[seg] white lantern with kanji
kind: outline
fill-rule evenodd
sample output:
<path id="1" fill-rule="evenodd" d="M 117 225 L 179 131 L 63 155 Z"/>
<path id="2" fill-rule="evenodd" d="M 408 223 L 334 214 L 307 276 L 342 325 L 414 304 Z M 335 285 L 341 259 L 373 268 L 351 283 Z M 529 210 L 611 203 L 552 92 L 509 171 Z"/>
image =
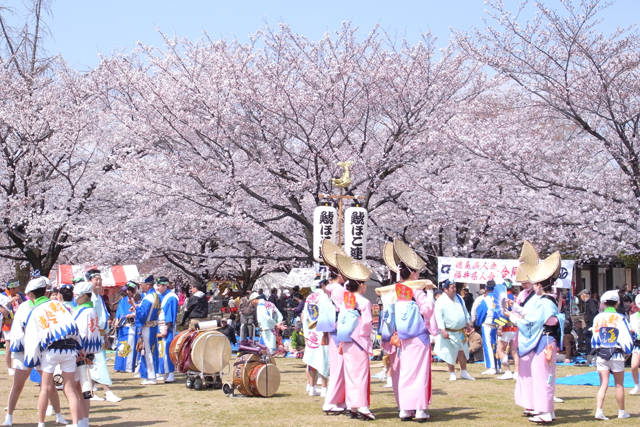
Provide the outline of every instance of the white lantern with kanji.
<path id="1" fill-rule="evenodd" d="M 338 222 L 338 216 L 337 211 L 334 207 L 328 206 L 317 206 L 314 211 L 314 219 L 313 223 L 314 227 L 313 248 L 313 255 L 315 260 L 319 262 L 324 262 L 321 253 L 321 244 L 323 239 L 328 239 L 335 243 L 337 234 Z"/>
<path id="2" fill-rule="evenodd" d="M 366 259 L 366 243 L 367 227 L 368 213 L 366 209 L 359 207 L 351 207 L 345 210 L 345 236 L 344 245 L 346 254 L 356 260 L 362 261 Z"/>

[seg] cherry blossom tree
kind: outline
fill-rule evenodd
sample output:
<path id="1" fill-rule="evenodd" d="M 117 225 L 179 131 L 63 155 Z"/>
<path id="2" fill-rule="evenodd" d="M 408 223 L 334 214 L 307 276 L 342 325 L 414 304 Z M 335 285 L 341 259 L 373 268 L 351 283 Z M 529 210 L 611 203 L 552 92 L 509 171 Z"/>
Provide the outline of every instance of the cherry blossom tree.
<path id="1" fill-rule="evenodd" d="M 498 131 L 490 141 L 495 142 L 490 155 L 504 166 L 510 165 L 509 172 L 536 195 L 543 193 L 573 205 L 573 211 L 565 207 L 559 213 L 561 226 L 570 226 L 578 244 L 586 246 L 585 252 L 595 255 L 612 255 L 621 250 L 636 254 L 640 248 L 638 236 L 640 198 L 639 127 L 640 117 L 639 102 L 640 40 L 636 30 L 620 29 L 607 36 L 600 31 L 598 13 L 609 4 L 596 0 L 583 0 L 579 2 L 562 2 L 564 11 L 552 10 L 540 2 L 533 3 L 537 14 L 526 23 L 519 18 L 522 11 L 510 13 L 501 2 L 489 2 L 492 12 L 486 28 L 466 34 L 457 33 L 457 42 L 469 56 L 489 66 L 508 81 L 505 90 L 517 89 L 519 100 L 510 111 L 522 129 L 518 134 L 519 143 Z M 506 115 L 491 123 L 496 127 L 511 119 Z M 507 139 L 511 144 L 508 150 L 497 153 Z M 519 111 L 536 118 L 536 122 L 525 120 Z"/>
<path id="2" fill-rule="evenodd" d="M 375 219 L 376 212 L 394 204 L 407 186 L 393 183 L 404 179 L 397 171 L 418 167 L 424 159 L 433 159 L 444 127 L 460 107 L 485 89 L 484 75 L 449 48 L 437 53 L 435 40 L 428 35 L 416 46 L 389 44 L 379 30 L 375 30 L 362 41 L 357 41 L 356 31 L 348 25 L 335 35 L 313 42 L 291 32 L 285 25 L 277 32 L 268 29 L 256 35 L 250 46 L 234 42 L 204 40 L 193 43 L 184 40 L 166 39 L 164 50 L 141 46 L 134 55 L 106 58 L 97 72 L 105 85 L 106 106 L 119 121 L 130 145 L 122 148 L 127 162 L 154 155 L 154 169 L 170 164 L 160 181 L 169 180 L 190 209 L 223 218 L 229 216 L 242 219 L 228 240 L 217 239 L 214 247 L 223 248 L 225 254 L 288 264 L 311 261 L 313 208 L 319 203 L 319 194 L 331 194 L 330 177 L 338 172 L 335 165 L 339 160 L 355 159 L 354 182 L 346 193 L 364 196 L 363 204 Z M 382 237 L 374 221 L 370 238 L 382 245 Z M 179 172 L 182 178 L 169 178 Z M 189 255 L 199 252 L 190 248 Z"/>
<path id="3" fill-rule="evenodd" d="M 109 155 L 105 142 L 110 139 L 106 132 L 111 128 L 98 108 L 96 93 L 92 80 L 69 68 L 60 57 L 48 57 L 42 49 L 42 41 L 47 32 L 45 18 L 50 4 L 43 0 L 36 0 L 25 4 L 29 12 L 22 27 L 12 28 L 6 15 L 7 9 L 0 9 L 0 29 L 3 37 L 0 43 L 0 150 L 0 210 L 2 241 L 0 245 L 0 257 L 16 261 L 19 273 L 26 264 L 46 276 L 58 259 L 62 251 L 84 238 L 92 217 L 98 215 L 91 204 L 95 190 L 108 169 Z M 28 279 L 28 274 L 19 278 L 24 282 Z"/>

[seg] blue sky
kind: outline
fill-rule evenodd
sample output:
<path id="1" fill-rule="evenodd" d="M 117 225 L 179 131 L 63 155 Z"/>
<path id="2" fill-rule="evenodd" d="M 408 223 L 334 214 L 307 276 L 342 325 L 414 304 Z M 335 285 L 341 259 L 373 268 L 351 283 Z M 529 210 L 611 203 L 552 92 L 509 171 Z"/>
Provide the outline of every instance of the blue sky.
<path id="1" fill-rule="evenodd" d="M 486 6 L 483 0 L 401 0 L 389 1 L 369 0 L 315 1 L 293 0 L 235 1 L 201 0 L 54 0 L 49 25 L 53 38 L 47 40 L 46 47 L 50 54 L 60 53 L 75 68 L 82 69 L 98 65 L 98 51 L 107 54 L 114 50 L 131 51 L 138 40 L 149 45 L 161 45 L 162 41 L 156 31 L 156 24 L 163 32 L 194 40 L 201 37 L 204 29 L 213 39 L 228 37 L 246 41 L 249 34 L 268 24 L 274 26 L 281 22 L 288 24 L 295 31 L 312 39 L 319 39 L 325 32 L 339 29 L 343 21 L 352 21 L 365 35 L 378 23 L 392 35 L 404 36 L 412 43 L 417 42 L 421 33 L 430 30 L 439 37 L 440 45 L 446 45 L 450 34 L 449 27 L 466 30 L 474 26 L 482 27 Z M 605 20 L 603 31 L 610 31 L 617 26 L 627 26 L 638 21 L 640 6 L 639 0 L 620 0 L 602 16 Z M 559 8 L 559 0 L 548 0 L 547 5 Z M 519 2 L 511 0 L 504 2 L 515 9 Z M 22 0 L 13 0 L 8 4 L 15 3 L 17 8 Z"/>

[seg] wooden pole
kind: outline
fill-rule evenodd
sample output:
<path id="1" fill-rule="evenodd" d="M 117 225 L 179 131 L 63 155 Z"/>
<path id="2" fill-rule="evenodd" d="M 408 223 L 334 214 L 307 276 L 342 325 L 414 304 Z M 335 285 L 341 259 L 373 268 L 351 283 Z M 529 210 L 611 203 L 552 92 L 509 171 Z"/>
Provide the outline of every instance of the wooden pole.
<path id="1" fill-rule="evenodd" d="M 338 244 L 339 248 L 341 246 L 342 232 L 342 202 L 344 197 L 343 194 L 343 188 L 340 188 L 339 209 L 339 221 L 338 240 Z"/>

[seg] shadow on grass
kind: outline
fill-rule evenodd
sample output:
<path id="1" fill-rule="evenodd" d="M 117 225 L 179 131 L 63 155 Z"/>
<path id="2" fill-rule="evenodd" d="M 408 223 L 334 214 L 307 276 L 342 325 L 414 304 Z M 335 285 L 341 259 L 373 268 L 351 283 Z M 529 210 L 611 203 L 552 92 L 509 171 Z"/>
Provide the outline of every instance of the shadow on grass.
<path id="1" fill-rule="evenodd" d="M 598 421 L 594 417 L 595 411 L 591 412 L 590 410 L 580 409 L 572 409 L 566 410 L 560 409 L 556 409 L 556 415 L 557 419 L 554 420 L 554 424 L 574 424 L 580 422 Z M 616 417 L 615 414 L 609 414 L 612 419 Z"/>
<path id="2" fill-rule="evenodd" d="M 117 406 L 104 406 L 96 407 L 92 405 L 90 410 L 90 414 L 100 413 L 105 412 L 105 413 L 117 411 L 118 413 L 122 412 L 131 411 L 135 410 L 132 408 L 121 408 Z"/>
<path id="3" fill-rule="evenodd" d="M 149 420 L 151 421 L 124 421 L 120 423 L 112 423 L 108 425 L 111 427 L 130 427 L 137 426 L 135 427 L 144 426 L 150 426 L 159 424 L 163 424 L 167 421 L 159 420 L 154 420 L 156 421 Z"/>
<path id="4" fill-rule="evenodd" d="M 462 419 L 473 420 L 483 418 L 482 413 L 475 408 L 469 407 L 454 407 L 456 408 L 433 410 L 429 410 L 430 417 L 429 421 L 453 421 Z"/>
<path id="5" fill-rule="evenodd" d="M 125 397 L 124 396 L 123 401 L 132 399 L 143 398 L 165 397 L 167 396 L 164 394 L 146 394 L 138 393 L 130 397 Z"/>
<path id="6" fill-rule="evenodd" d="M 123 417 L 110 416 L 106 416 L 98 417 L 91 416 L 91 422 L 106 422 L 110 423 L 107 425 L 112 425 L 114 424 L 110 424 L 115 421 L 119 421 L 123 419 Z M 92 415 L 91 411 L 89 415 Z"/>
<path id="7" fill-rule="evenodd" d="M 395 407 L 384 407 L 380 408 L 376 408 L 372 409 L 372 413 L 373 412 L 376 419 L 389 419 L 398 418 L 399 416 L 399 412 L 397 408 Z"/>

